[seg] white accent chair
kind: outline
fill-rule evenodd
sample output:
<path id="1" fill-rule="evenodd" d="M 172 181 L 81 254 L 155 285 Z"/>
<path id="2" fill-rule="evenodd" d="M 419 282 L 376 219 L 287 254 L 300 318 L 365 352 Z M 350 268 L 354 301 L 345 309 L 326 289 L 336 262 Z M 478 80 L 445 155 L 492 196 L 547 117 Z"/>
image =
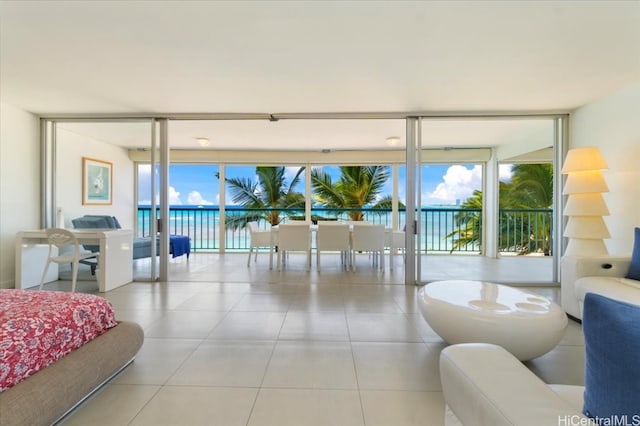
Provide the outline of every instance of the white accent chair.
<path id="1" fill-rule="evenodd" d="M 445 401 L 445 426 L 508 426 L 573 425 L 596 425 L 582 413 L 584 387 L 568 385 L 549 385 L 545 383 L 515 357 L 500 346 L 482 343 L 455 344 L 442 350 L 440 357 L 440 374 L 443 394 Z"/>
<path id="2" fill-rule="evenodd" d="M 582 319 L 582 308 L 585 295 L 590 292 L 602 295 L 614 299 L 636 304 L 640 304 L 640 281 L 624 278 L 628 271 L 631 263 L 631 257 L 595 256 L 584 257 L 568 256 L 563 256 L 561 266 L 561 300 L 562 306 L 567 313 L 577 319 Z"/>
<path id="3" fill-rule="evenodd" d="M 375 224 L 377 225 L 354 223 L 351 236 L 352 266 L 352 271 L 356 271 L 356 256 L 358 252 L 368 252 L 372 254 L 373 261 L 373 265 L 378 266 L 384 272 L 384 259 L 385 237 L 385 226 L 382 224 Z"/>
<path id="4" fill-rule="evenodd" d="M 284 264 L 289 251 L 304 251 L 307 257 L 306 262 L 306 270 L 309 271 L 311 262 L 311 234 L 310 223 L 303 221 L 294 221 L 283 224 L 280 224 L 278 228 L 278 248 L 277 259 L 278 271 Z"/>
<path id="5" fill-rule="evenodd" d="M 316 261 L 318 270 L 320 270 L 320 265 L 321 251 L 339 251 L 341 254 L 342 265 L 349 269 L 350 249 L 350 225 L 333 221 L 318 221 L 316 236 Z"/>
<path id="6" fill-rule="evenodd" d="M 68 230 L 60 228 L 48 228 L 46 232 L 49 245 L 49 250 L 47 259 L 39 288 L 43 289 L 44 283 L 49 267 L 52 262 L 59 264 L 71 263 L 72 269 L 72 292 L 75 292 L 77 280 L 79 261 L 97 257 L 100 253 L 90 252 L 81 252 L 81 247 L 75 235 Z"/>
<path id="7" fill-rule="evenodd" d="M 258 249 L 261 247 L 266 247 L 271 248 L 271 230 L 261 230 L 258 226 L 257 222 L 248 222 L 247 227 L 248 225 L 250 237 L 250 245 L 248 258 L 247 262 L 247 266 L 249 266 L 252 253 L 255 249 L 254 263 L 257 261 Z"/>

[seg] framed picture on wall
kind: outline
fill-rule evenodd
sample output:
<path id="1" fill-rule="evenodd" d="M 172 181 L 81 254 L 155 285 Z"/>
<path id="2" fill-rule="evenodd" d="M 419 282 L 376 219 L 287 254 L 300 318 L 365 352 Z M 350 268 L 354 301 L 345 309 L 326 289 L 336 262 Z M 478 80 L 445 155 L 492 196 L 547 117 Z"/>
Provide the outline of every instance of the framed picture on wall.
<path id="1" fill-rule="evenodd" d="M 112 163 L 91 158 L 83 157 L 82 170 L 82 205 L 112 205 Z"/>

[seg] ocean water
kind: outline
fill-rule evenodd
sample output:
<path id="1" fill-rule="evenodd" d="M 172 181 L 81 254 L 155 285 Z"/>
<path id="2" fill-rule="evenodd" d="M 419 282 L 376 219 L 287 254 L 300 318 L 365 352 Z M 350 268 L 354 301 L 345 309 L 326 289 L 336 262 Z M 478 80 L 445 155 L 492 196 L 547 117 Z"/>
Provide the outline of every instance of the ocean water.
<path id="1" fill-rule="evenodd" d="M 220 235 L 219 224 L 220 218 L 218 206 L 171 206 L 169 221 L 169 230 L 170 234 L 186 235 L 190 236 L 193 250 L 214 251 L 219 250 L 220 242 Z M 426 206 L 422 208 L 421 221 L 422 229 L 420 243 L 422 250 L 448 252 L 453 248 L 453 237 L 445 237 L 456 229 L 454 217 L 460 210 L 458 206 Z M 228 228 L 225 237 L 225 250 L 247 250 L 249 243 L 249 235 L 247 230 L 243 228 L 233 229 Z M 139 206 L 138 215 L 138 235 L 149 235 L 150 225 L 150 208 L 146 206 Z M 376 223 L 384 223 L 388 228 L 392 226 L 391 212 L 381 212 L 366 210 L 364 219 Z M 226 206 L 227 223 L 233 215 L 244 215 L 246 211 L 236 206 Z M 311 214 L 329 217 L 335 217 L 336 213 L 317 210 L 313 209 Z M 405 212 L 400 212 L 399 229 L 404 229 L 405 223 Z M 465 251 L 476 252 L 480 249 L 476 247 L 468 247 Z M 348 220 L 348 216 L 343 213 L 338 217 Z M 304 211 L 290 213 L 303 215 Z M 266 226 L 266 222 L 262 221 L 261 226 Z"/>

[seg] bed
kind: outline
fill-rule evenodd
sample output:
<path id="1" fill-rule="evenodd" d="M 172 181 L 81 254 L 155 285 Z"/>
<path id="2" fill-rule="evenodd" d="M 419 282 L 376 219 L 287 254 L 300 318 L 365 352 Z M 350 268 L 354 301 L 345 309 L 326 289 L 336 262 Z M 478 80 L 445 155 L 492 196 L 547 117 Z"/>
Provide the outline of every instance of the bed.
<path id="1" fill-rule="evenodd" d="M 142 344 L 144 336 L 140 325 L 130 322 L 116 321 L 110 304 L 104 298 L 86 294 L 51 291 L 3 289 L 0 293 L 0 425 L 49 425 L 56 422 L 132 361 Z"/>

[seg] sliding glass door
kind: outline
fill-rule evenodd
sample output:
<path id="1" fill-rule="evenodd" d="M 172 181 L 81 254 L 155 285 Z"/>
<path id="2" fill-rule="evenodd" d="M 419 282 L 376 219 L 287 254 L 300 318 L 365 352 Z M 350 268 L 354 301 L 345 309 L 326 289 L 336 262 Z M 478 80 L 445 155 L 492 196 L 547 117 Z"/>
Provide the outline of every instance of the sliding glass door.
<path id="1" fill-rule="evenodd" d="M 45 133 L 45 161 L 48 171 L 43 181 L 45 192 L 44 226 L 58 226 L 72 229 L 82 227 L 82 217 L 103 217 L 111 219 L 105 226 L 130 229 L 134 243 L 132 247 L 132 276 L 134 280 L 155 280 L 159 278 L 159 266 L 162 256 L 158 257 L 157 246 L 150 243 L 151 236 L 156 232 L 154 221 L 141 222 L 137 211 L 136 198 L 141 197 L 160 202 L 156 189 L 160 188 L 158 161 L 160 157 L 151 154 L 157 151 L 158 142 L 150 120 L 65 119 L 61 120 L 45 120 L 43 126 Z M 149 162 L 142 168 L 135 164 L 131 154 L 142 150 L 149 154 Z M 145 177 L 150 180 L 145 195 L 132 183 Z M 80 271 L 80 280 L 96 280 L 88 266 Z M 144 235 L 150 241 L 144 246 L 139 238 Z M 67 272 L 63 269 L 60 274 L 61 279 L 66 279 Z"/>
<path id="2" fill-rule="evenodd" d="M 416 136 L 415 164 L 416 176 L 416 208 L 417 232 L 415 254 L 417 283 L 451 279 L 482 280 L 519 284 L 556 283 L 553 253 L 553 208 L 555 203 L 553 156 L 557 135 L 555 118 L 524 117 L 518 118 L 489 117 L 481 118 L 446 118 L 421 118 Z"/>

